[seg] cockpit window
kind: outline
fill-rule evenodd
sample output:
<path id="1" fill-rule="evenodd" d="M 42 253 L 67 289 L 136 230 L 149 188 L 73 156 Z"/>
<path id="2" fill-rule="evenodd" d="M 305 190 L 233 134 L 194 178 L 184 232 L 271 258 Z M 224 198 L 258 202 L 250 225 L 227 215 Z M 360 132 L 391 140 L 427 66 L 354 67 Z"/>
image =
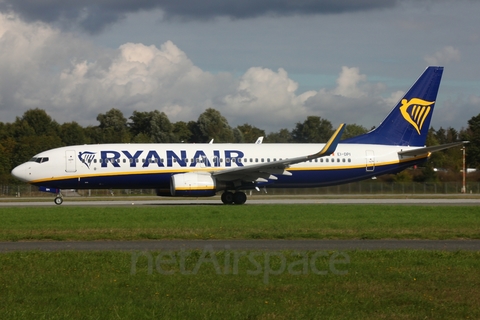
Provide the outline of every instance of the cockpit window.
<path id="1" fill-rule="evenodd" d="M 47 157 L 34 157 L 29 160 L 31 162 L 43 163 L 48 161 L 50 159 Z"/>

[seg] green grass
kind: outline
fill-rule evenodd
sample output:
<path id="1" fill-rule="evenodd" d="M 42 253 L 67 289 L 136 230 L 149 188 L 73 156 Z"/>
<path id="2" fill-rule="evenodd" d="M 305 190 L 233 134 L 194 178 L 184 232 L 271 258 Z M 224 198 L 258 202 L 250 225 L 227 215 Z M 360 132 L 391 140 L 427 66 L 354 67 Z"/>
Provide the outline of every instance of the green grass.
<path id="1" fill-rule="evenodd" d="M 121 240 L 146 239 L 387 239 L 480 239 L 480 212 L 476 206 L 399 206 L 377 205 L 337 205 L 333 204 L 299 205 L 284 205 L 224 206 L 168 206 L 92 207 L 12 207 L 2 208 L 0 212 L 0 240 L 5 241 L 34 240 L 98 240 L 102 239 Z"/>
<path id="2" fill-rule="evenodd" d="M 162 267 L 174 274 L 162 274 L 153 267 L 153 272 L 149 275 L 146 258 L 139 258 L 136 270 L 132 275 L 132 253 L 120 252 L 43 252 L 34 251 L 0 254 L 0 313 L 3 319 L 267 319 L 479 319 L 480 313 L 480 252 L 403 251 L 346 251 L 350 261 L 339 268 L 347 274 L 340 275 L 329 271 L 324 275 L 302 272 L 302 265 L 292 268 L 300 274 L 285 271 L 269 277 L 267 283 L 263 272 L 255 275 L 248 272 L 257 268 L 246 258 L 239 259 L 237 274 L 216 271 L 212 262 L 203 263 L 196 274 L 183 274 L 178 262 Z M 232 266 L 234 251 L 222 251 L 207 257 L 217 259 L 222 269 L 228 260 Z M 202 255 L 201 251 L 189 251 L 186 260 L 186 270 L 192 271 Z M 292 252 L 276 252 L 275 254 L 285 256 L 287 265 L 300 259 Z M 253 255 L 263 270 L 266 252 L 247 252 Z M 328 269 L 327 260 L 318 259 L 318 269 Z M 272 270 L 279 270 L 280 262 L 273 257 L 271 263 Z M 155 258 L 159 252 L 148 252 Z M 313 251 L 306 257 L 311 260 Z M 325 252 L 328 257 L 334 252 Z M 173 252 L 178 256 L 181 252 Z"/>

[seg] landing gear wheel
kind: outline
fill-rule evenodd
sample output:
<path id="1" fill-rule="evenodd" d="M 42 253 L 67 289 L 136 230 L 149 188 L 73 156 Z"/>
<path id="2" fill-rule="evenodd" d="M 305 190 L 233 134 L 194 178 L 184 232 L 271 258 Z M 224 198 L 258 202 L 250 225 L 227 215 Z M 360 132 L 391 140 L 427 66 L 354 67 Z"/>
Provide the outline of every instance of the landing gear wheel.
<path id="1" fill-rule="evenodd" d="M 235 192 L 233 195 L 233 202 L 236 204 L 240 205 L 245 203 L 247 199 L 247 197 L 245 193 L 243 192 Z"/>
<path id="2" fill-rule="evenodd" d="M 57 205 L 61 205 L 63 202 L 63 198 L 58 196 L 58 198 L 57 196 L 54 200 L 54 203 Z"/>
<path id="3" fill-rule="evenodd" d="M 234 194 L 232 192 L 226 191 L 228 192 L 224 192 L 221 196 L 221 199 L 224 204 L 232 204 L 234 201 Z"/>

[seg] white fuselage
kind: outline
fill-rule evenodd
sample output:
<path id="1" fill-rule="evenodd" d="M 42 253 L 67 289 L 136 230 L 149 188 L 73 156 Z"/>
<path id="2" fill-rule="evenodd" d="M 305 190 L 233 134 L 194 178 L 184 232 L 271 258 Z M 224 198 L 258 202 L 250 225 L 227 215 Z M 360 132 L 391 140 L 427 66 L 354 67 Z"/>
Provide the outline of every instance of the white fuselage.
<path id="1" fill-rule="evenodd" d="M 324 144 L 103 144 L 101 145 L 81 145 L 58 148 L 40 153 L 29 161 L 15 168 L 12 173 L 15 177 L 32 184 L 54 188 L 92 189 L 97 188 L 168 188 L 171 175 L 188 172 L 203 173 L 211 173 L 236 167 L 243 167 L 316 153 Z M 273 180 L 263 183 L 271 187 L 308 187 L 330 185 L 359 180 L 386 173 L 395 173 L 426 159 L 426 155 L 419 157 L 400 157 L 397 152 L 415 149 L 409 147 L 361 144 L 340 144 L 332 155 L 296 164 L 286 169 L 293 175 L 289 176 L 279 176 L 277 180 Z"/>

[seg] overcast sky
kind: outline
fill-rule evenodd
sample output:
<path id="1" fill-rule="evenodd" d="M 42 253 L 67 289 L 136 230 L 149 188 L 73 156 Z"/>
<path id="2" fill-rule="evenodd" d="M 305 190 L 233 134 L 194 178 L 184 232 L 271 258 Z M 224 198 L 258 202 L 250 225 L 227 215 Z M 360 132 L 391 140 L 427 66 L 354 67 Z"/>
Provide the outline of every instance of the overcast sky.
<path id="1" fill-rule="evenodd" d="M 379 123 L 428 65 L 443 65 L 445 70 L 431 125 L 435 128 L 452 126 L 457 129 L 467 126 L 467 121 L 480 113 L 480 0 L 228 0 L 75 0 L 0 0 L 0 122 L 12 122 L 30 108 L 43 108 L 59 123 L 75 121 L 83 125 L 97 125 L 96 116 L 113 108 L 119 108 L 127 118 L 135 111 L 163 110 L 173 122 L 195 120 L 208 108 L 215 108 L 224 115 L 232 126 L 248 123 L 270 132 L 285 128 L 291 129 L 312 114 L 328 119 L 336 126 L 342 122 L 360 124 L 368 128 Z"/>

